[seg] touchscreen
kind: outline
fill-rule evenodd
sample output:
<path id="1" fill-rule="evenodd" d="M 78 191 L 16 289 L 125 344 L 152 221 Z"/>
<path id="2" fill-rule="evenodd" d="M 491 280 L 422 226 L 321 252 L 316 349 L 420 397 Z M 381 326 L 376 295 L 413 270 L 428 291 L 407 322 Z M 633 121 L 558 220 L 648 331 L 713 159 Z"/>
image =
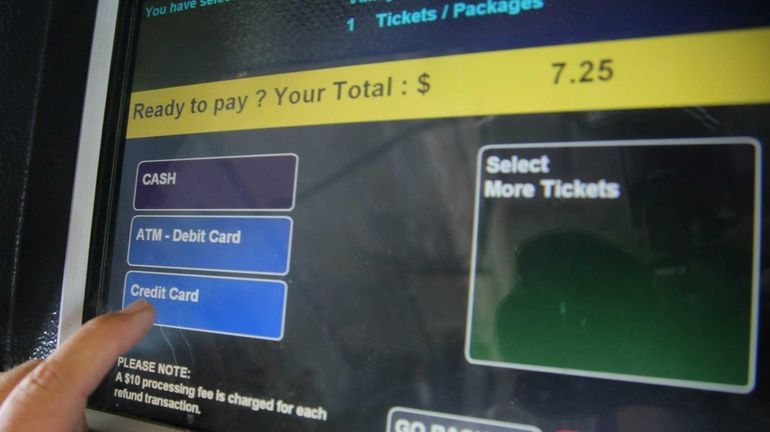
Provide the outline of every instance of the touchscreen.
<path id="1" fill-rule="evenodd" d="M 769 263 L 762 253 L 765 143 L 770 141 L 770 9 L 763 1 L 648 0 L 643 2 L 541 0 L 471 1 L 370 0 L 327 1 L 168 0 L 137 2 L 130 54 L 130 79 L 123 109 L 124 129 L 116 148 L 109 231 L 93 235 L 107 238 L 96 312 L 115 310 L 140 298 L 153 303 L 159 315 L 148 337 L 119 360 L 90 402 L 93 408 L 195 430 L 454 432 L 770 431 L 766 312 Z"/>

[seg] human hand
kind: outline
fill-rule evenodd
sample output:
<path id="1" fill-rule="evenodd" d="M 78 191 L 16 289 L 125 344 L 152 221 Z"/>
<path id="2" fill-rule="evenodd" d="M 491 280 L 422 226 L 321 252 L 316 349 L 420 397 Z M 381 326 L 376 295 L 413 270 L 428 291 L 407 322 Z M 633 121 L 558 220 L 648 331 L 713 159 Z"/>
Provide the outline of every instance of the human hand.
<path id="1" fill-rule="evenodd" d="M 109 370 L 114 366 L 118 356 L 126 352 L 148 332 L 155 319 L 155 310 L 149 303 L 139 300 L 121 311 L 100 316 L 86 323 L 80 330 L 67 340 L 46 360 L 32 360 L 0 375 L 0 432 L 37 432 L 42 431 L 65 432 L 85 430 L 84 411 L 89 394 L 95 389 Z"/>

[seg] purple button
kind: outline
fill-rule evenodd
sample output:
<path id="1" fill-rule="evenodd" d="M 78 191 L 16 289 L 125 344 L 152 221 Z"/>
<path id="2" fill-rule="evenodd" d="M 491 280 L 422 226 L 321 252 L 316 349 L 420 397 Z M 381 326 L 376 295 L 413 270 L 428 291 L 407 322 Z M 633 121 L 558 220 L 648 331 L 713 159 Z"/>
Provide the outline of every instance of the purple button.
<path id="1" fill-rule="evenodd" d="M 137 169 L 134 203 L 134 210 L 232 210 L 239 211 L 254 210 L 273 211 L 294 209 L 298 156 L 294 154 L 273 154 L 207 158 L 161 160 L 140 162 Z"/>

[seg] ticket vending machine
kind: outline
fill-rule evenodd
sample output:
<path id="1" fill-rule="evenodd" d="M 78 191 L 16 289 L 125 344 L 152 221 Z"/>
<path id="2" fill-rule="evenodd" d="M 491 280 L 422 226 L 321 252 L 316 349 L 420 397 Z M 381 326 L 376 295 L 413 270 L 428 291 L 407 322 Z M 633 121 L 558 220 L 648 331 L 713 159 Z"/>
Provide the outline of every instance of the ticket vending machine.
<path id="1" fill-rule="evenodd" d="M 151 0 L 99 3 L 73 201 L 59 335 L 64 339 L 88 318 L 144 298 L 157 308 L 157 321 L 147 337 L 119 360 L 90 400 L 91 424 L 104 429 L 444 432 L 453 431 L 770 431 L 767 337 L 767 277 L 764 170 L 770 130 L 770 9 L 764 2 L 662 1 L 635 2 L 538 0 L 438 1 L 406 0 L 339 1 Z"/>

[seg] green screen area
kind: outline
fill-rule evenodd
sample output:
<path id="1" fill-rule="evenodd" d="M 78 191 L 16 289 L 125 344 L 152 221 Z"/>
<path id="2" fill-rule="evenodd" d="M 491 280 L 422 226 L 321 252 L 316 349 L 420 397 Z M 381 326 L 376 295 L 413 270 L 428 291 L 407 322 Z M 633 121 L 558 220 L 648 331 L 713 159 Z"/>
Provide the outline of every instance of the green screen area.
<path id="1" fill-rule="evenodd" d="M 748 389 L 752 384 L 753 305 L 755 289 L 754 250 L 756 234 L 756 148 L 750 141 L 727 139 L 722 141 L 618 142 L 607 145 L 488 146 L 480 151 L 475 260 L 472 289 L 468 355 L 472 362 L 504 367 L 551 370 L 565 373 L 717 389 L 725 385 Z"/>

